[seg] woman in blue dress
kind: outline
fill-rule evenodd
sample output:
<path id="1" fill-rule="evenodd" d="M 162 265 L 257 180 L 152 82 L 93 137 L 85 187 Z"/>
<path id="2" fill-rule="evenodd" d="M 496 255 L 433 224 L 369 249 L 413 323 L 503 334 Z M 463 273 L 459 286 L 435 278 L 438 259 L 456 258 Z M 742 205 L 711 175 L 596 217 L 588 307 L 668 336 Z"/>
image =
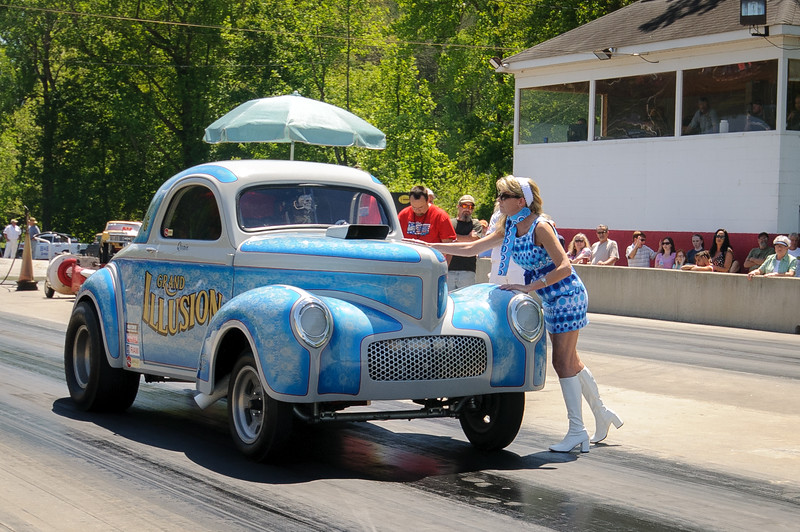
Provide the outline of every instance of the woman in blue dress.
<path id="1" fill-rule="evenodd" d="M 534 289 L 541 299 L 546 328 L 550 336 L 552 348 L 552 363 L 558 377 L 568 414 L 569 431 L 562 441 L 549 447 L 552 452 L 569 452 L 579 445 L 581 452 L 588 452 L 590 442 L 597 443 L 605 439 L 611 424 L 618 428 L 624 423 L 613 411 L 605 407 L 600 397 L 597 385 L 590 371 L 581 361 L 577 352 L 578 331 L 587 324 L 588 297 L 584 285 L 573 269 L 550 219 L 542 214 L 542 203 L 538 186 L 530 179 L 508 176 L 498 180 L 496 184 L 501 217 L 497 224 L 498 230 L 487 237 L 472 242 L 435 244 L 429 246 L 445 254 L 464 256 L 472 256 L 501 245 L 501 257 L 498 274 L 504 275 L 511 259 L 533 275 L 530 284 L 506 284 L 499 287 L 505 290 L 516 290 L 528 293 Z M 595 433 L 590 440 L 582 419 L 582 393 L 590 406 L 596 421 Z"/>

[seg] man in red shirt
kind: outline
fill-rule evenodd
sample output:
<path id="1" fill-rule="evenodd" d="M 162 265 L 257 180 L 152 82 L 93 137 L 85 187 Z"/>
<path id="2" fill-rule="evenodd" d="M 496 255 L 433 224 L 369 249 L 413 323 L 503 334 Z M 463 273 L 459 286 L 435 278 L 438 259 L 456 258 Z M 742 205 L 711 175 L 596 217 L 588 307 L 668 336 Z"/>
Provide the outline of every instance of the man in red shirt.
<path id="1" fill-rule="evenodd" d="M 409 193 L 409 206 L 400 211 L 398 216 L 403 233 L 406 238 L 421 240 L 430 243 L 444 243 L 456 240 L 456 234 L 450 221 L 449 215 L 439 207 L 429 204 L 427 188 L 420 186 L 414 186 Z"/>

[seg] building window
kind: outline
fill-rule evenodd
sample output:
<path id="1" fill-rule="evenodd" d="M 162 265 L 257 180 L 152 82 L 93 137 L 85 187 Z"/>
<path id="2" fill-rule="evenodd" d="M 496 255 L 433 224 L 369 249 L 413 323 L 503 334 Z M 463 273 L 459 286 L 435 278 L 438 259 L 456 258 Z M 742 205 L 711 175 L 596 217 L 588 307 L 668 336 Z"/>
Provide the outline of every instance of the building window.
<path id="1" fill-rule="evenodd" d="M 520 91 L 519 144 L 533 144 L 587 140 L 587 122 L 589 110 L 589 81 L 522 89 Z"/>
<path id="2" fill-rule="evenodd" d="M 666 72 L 630 77 L 600 80 L 596 81 L 595 106 L 595 135 L 598 140 L 608 139 L 674 136 L 674 120 L 676 72 Z"/>
<path id="3" fill-rule="evenodd" d="M 746 62 L 684 71 L 682 134 L 701 134 L 733 131 L 761 131 L 775 129 L 776 122 L 775 113 L 777 93 L 777 60 L 755 62 Z"/>
<path id="4" fill-rule="evenodd" d="M 800 131 L 800 60 L 790 59 L 789 62 L 787 95 L 788 99 L 786 108 L 787 112 L 786 129 L 793 131 Z"/>

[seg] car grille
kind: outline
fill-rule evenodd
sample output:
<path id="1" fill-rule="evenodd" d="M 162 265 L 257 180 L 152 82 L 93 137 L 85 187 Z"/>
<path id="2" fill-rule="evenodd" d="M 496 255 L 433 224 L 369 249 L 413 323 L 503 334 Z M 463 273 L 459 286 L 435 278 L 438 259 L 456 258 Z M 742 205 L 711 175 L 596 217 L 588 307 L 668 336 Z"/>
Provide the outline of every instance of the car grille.
<path id="1" fill-rule="evenodd" d="M 419 337 L 393 339 L 374 342 L 367 347 L 369 377 L 375 381 L 420 381 L 472 377 L 481 375 L 486 371 L 488 354 L 485 342 L 480 338 L 464 336 L 425 336 Z"/>

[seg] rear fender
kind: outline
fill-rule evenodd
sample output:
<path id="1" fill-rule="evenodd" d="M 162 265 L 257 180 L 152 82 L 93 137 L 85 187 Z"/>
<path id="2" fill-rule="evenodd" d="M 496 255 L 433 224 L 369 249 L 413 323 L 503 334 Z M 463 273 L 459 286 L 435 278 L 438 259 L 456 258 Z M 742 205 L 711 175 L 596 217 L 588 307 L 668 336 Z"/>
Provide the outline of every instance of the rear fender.
<path id="1" fill-rule="evenodd" d="M 123 314 L 121 306 L 122 302 L 119 296 L 119 287 L 117 281 L 116 270 L 112 264 L 98 270 L 85 280 L 76 296 L 75 305 L 83 301 L 90 301 L 96 310 L 100 325 L 102 336 L 101 340 L 111 367 L 120 368 L 125 366 L 125 361 L 122 353 L 120 332 L 123 326 L 121 319 Z"/>

